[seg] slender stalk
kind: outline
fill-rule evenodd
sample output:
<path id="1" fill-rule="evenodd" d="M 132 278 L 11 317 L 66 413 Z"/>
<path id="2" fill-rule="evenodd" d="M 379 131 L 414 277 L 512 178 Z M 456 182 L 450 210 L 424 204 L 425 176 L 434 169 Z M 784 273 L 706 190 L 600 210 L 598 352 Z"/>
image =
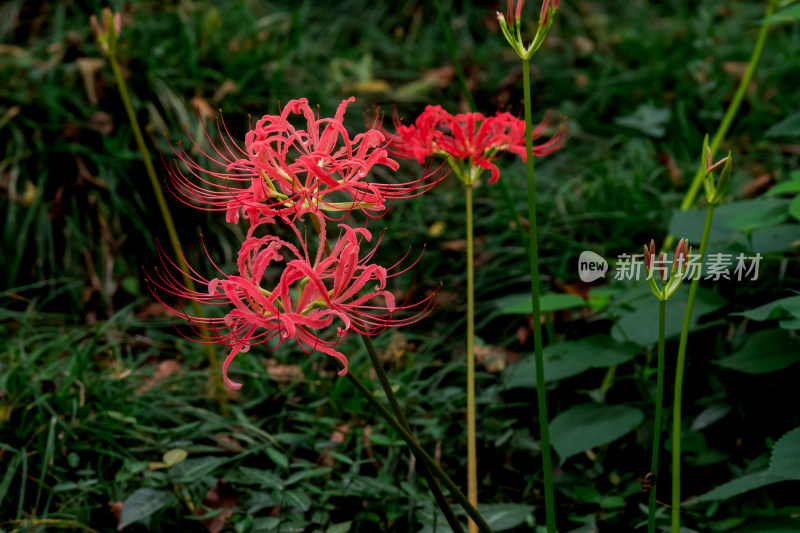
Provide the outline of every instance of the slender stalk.
<path id="1" fill-rule="evenodd" d="M 193 280 L 186 272 L 188 268 L 179 246 L 177 232 L 155 171 L 149 151 L 146 145 L 134 111 L 126 85 L 114 53 L 109 53 L 108 56 L 123 104 L 132 127 L 137 146 L 142 158 L 164 222 L 176 260 L 182 267 L 183 278 L 187 288 L 192 292 L 196 291 Z M 204 344 L 206 354 L 213 372 L 215 387 L 215 391 L 222 391 L 223 387 L 219 370 L 219 363 L 212 344 Z M 200 304 L 192 298 L 191 302 L 195 315 L 199 318 L 203 318 L 203 312 Z M 219 399 L 223 409 L 227 409 L 225 397 L 220 394 Z"/>
<path id="2" fill-rule="evenodd" d="M 479 530 L 483 533 L 492 533 L 492 530 L 480 514 L 453 482 L 430 455 L 419 445 L 415 439 L 374 396 L 355 376 L 351 371 L 345 375 L 367 400 L 408 445 L 416 457 L 428 467 L 431 471 L 445 486 L 453 497 L 466 512 L 478 525 Z"/>
<path id="3" fill-rule="evenodd" d="M 467 248 L 467 437 L 468 459 L 468 494 L 470 503 L 477 508 L 478 504 L 477 478 L 476 414 L 475 403 L 475 368 L 474 335 L 475 310 L 474 301 L 474 249 L 472 192 L 473 187 L 470 183 L 466 188 L 466 226 Z M 469 533 L 477 533 L 477 526 L 473 521 L 469 521 Z"/>
<path id="4" fill-rule="evenodd" d="M 679 533 L 680 525 L 680 488 L 681 466 L 680 458 L 681 448 L 681 413 L 682 393 L 687 344 L 694 302 L 702 272 L 692 280 L 689 293 L 680 337 L 676 368 L 673 414 L 672 477 L 672 498 L 671 529 L 672 533 Z M 699 251 L 701 265 L 703 261 L 710 231 L 714 208 L 713 204 L 707 207 L 707 213 Z"/>
<path id="5" fill-rule="evenodd" d="M 395 396 L 387 375 L 379 358 L 373 343 L 370 337 L 366 335 L 362 335 L 362 339 L 377 375 L 394 414 L 398 421 L 408 433 L 412 433 L 408 422 L 400 405 Z M 458 533 L 463 533 L 463 529 L 446 499 L 439 486 L 429 469 L 424 462 L 420 461 L 417 466 L 418 469 L 425 478 L 436 501 L 452 530 Z"/>
<path id="6" fill-rule="evenodd" d="M 472 112 L 477 112 L 477 107 L 466 81 L 458 54 L 448 25 L 442 9 L 440 0 L 434 0 L 434 5 L 437 12 L 437 17 L 455 70 L 460 84 L 462 93 L 468 104 Z M 528 243 L 519 215 L 508 187 L 502 175 L 500 175 L 498 182 L 506 207 L 512 219 L 515 223 L 520 240 L 528 253 Z"/>
<path id="7" fill-rule="evenodd" d="M 411 434 L 410 426 L 395 396 L 388 378 L 370 337 L 362 334 L 362 339 L 374 368 L 396 418 L 406 431 Z M 463 529 L 433 476 L 424 461 L 419 461 L 418 468 L 426 480 L 437 504 L 443 512 L 448 523 L 455 532 L 463 533 Z M 322 219 L 320 215 L 314 215 L 310 217 L 317 234 L 322 238 Z M 323 244 L 326 255 L 330 255 L 331 251 L 329 243 L 325 237 Z"/>
<path id="8" fill-rule="evenodd" d="M 762 24 L 756 43 L 743 77 L 720 125 L 714 136 L 710 145 L 710 149 L 713 157 L 719 148 L 738 111 L 763 50 L 770 25 Z M 702 167 L 697 171 L 681 204 L 681 210 L 685 211 L 691 208 L 701 187 L 705 173 Z M 769 17 L 774 11 L 778 2 L 774 0 L 768 0 L 765 14 L 765 18 Z M 674 236 L 668 235 L 664 243 L 664 250 L 671 248 L 674 241 Z"/>
<path id="9" fill-rule="evenodd" d="M 524 102 L 526 127 L 527 169 L 527 180 L 529 217 L 530 261 L 535 355 L 537 392 L 545 491 L 546 521 L 547 533 L 556 533 L 554 496 L 554 490 L 546 396 L 546 389 L 542 343 L 542 332 L 540 316 L 540 285 L 538 253 L 534 174 L 534 160 L 532 142 L 532 127 L 530 61 L 523 59 Z"/>
<path id="10" fill-rule="evenodd" d="M 648 533 L 655 533 L 656 490 L 658 478 L 658 463 L 660 451 L 660 445 L 662 425 L 663 389 L 665 363 L 664 358 L 666 307 L 666 300 L 659 300 L 659 331 L 657 363 L 657 386 L 653 441 L 651 466 L 650 471 L 655 475 L 656 485 L 652 487 L 649 498 L 648 521 Z"/>

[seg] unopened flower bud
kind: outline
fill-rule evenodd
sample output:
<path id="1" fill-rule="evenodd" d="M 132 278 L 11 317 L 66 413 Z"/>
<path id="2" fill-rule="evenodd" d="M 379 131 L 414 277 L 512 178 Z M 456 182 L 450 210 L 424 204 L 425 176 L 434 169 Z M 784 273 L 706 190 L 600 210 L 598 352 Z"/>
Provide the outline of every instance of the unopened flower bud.
<path id="1" fill-rule="evenodd" d="M 666 281 L 667 275 L 666 268 L 667 256 L 665 252 L 661 252 L 659 258 L 660 274 L 662 281 Z"/>

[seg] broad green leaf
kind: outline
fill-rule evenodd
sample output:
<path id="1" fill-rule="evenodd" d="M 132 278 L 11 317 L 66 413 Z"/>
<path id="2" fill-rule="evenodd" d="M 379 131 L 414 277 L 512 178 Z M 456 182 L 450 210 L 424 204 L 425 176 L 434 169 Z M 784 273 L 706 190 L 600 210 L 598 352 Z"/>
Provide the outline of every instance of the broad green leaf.
<path id="1" fill-rule="evenodd" d="M 789 23 L 800 19 L 800 4 L 791 6 L 781 10 L 764 19 L 761 24 L 776 24 Z M 797 114 L 800 121 L 800 114 Z M 769 132 L 767 134 L 769 137 Z"/>
<path id="2" fill-rule="evenodd" d="M 630 309 L 620 309 L 618 313 L 621 317 L 612 329 L 612 337 L 617 340 L 630 340 L 641 346 L 650 346 L 656 344 L 658 340 L 658 332 L 659 308 L 658 301 L 648 290 L 642 297 L 630 303 Z M 671 338 L 679 336 L 688 299 L 688 283 L 684 283 L 667 301 L 666 306 L 667 317 L 666 324 L 666 338 Z M 711 290 L 699 287 L 696 296 L 691 322 L 691 329 L 696 329 L 699 318 L 722 307 L 726 302 Z"/>
<path id="3" fill-rule="evenodd" d="M 797 220 L 800 220 L 800 195 L 793 198 L 788 207 L 788 212 L 791 216 Z"/>
<path id="4" fill-rule="evenodd" d="M 732 315 L 744 316 L 753 320 L 762 321 L 779 318 L 785 313 L 800 316 L 800 295 L 796 295 L 776 300 L 748 311 L 733 313 Z"/>
<path id="5" fill-rule="evenodd" d="M 572 294 L 546 294 L 540 297 L 540 309 L 542 313 L 586 306 L 587 302 L 579 296 Z M 495 300 L 495 304 L 500 308 L 501 314 L 508 315 L 519 315 L 532 314 L 532 302 L 530 293 L 524 293 L 505 296 Z"/>
<path id="6" fill-rule="evenodd" d="M 722 367 L 750 374 L 761 374 L 780 370 L 800 361 L 800 342 L 786 331 L 777 329 L 770 329 L 752 334 L 739 351 L 732 355 L 714 362 Z"/>
<path id="7" fill-rule="evenodd" d="M 770 127 L 765 134 L 766 137 L 800 137 L 800 113 L 794 113 Z M 787 9 L 782 12 L 783 13 L 789 12 L 792 8 L 798 13 L 800 13 L 800 5 Z M 780 13 L 779 14 L 773 15 L 773 17 L 780 16 Z"/>
<path id="8" fill-rule="evenodd" d="M 793 180 L 781 182 L 770 188 L 765 194 L 769 196 L 769 195 L 773 195 L 789 193 L 796 193 L 800 192 L 800 179 L 793 179 Z"/>
<path id="9" fill-rule="evenodd" d="M 480 506 L 480 512 L 492 530 L 497 532 L 504 531 L 517 527 L 525 523 L 527 518 L 534 511 L 534 506 L 525 504 L 507 503 L 500 503 L 496 504 L 485 504 Z"/>
<path id="10" fill-rule="evenodd" d="M 175 497 L 171 492 L 146 488 L 140 488 L 135 491 L 124 501 L 119 523 L 117 530 L 120 531 L 131 524 L 145 520 L 162 508 L 175 502 Z"/>
<path id="11" fill-rule="evenodd" d="M 562 463 L 568 458 L 589 449 L 606 444 L 619 438 L 630 432 L 644 419 L 644 414 L 637 408 L 620 405 L 612 406 L 592 403 L 575 406 L 558 415 L 552 420 L 550 428 L 551 434 L 551 442 L 561 458 Z"/>
<path id="12" fill-rule="evenodd" d="M 620 343 L 605 335 L 596 334 L 576 341 L 570 341 L 553 344 L 543 348 L 545 380 L 549 383 L 577 375 L 591 368 L 602 368 L 622 364 L 634 358 L 639 349 L 636 344 L 628 342 Z M 504 375 L 507 388 L 527 387 L 532 388 L 536 387 L 535 371 L 536 367 L 534 354 L 529 354 L 526 358 L 516 365 L 509 365 Z"/>
<path id="13" fill-rule="evenodd" d="M 786 434 L 777 441 L 773 449 L 769 466 L 768 471 L 771 475 L 784 477 L 796 480 L 800 480 L 800 426 Z"/>
<path id="14" fill-rule="evenodd" d="M 784 199 L 772 205 L 766 205 L 762 208 L 745 212 L 740 215 L 735 217 L 728 222 L 729 227 L 745 232 L 749 232 L 758 229 L 775 226 L 782 223 L 788 218 L 787 203 Z"/>
<path id="15" fill-rule="evenodd" d="M 352 525 L 352 521 L 343 522 L 338 524 L 331 525 L 326 531 L 326 533 L 348 533 L 351 529 Z"/>
<path id="16" fill-rule="evenodd" d="M 762 255 L 792 250 L 797 249 L 800 242 L 800 225 L 796 224 L 783 224 L 777 226 L 755 230 L 750 237 L 750 243 L 747 244 L 747 248 Z"/>
<path id="17" fill-rule="evenodd" d="M 710 491 L 696 498 L 692 499 L 689 503 L 723 500 L 742 494 L 748 491 L 763 487 L 771 484 L 787 480 L 786 478 L 769 474 L 767 469 L 759 472 L 748 474 L 734 479 L 716 487 Z"/>
<path id="18" fill-rule="evenodd" d="M 227 459 L 216 457 L 207 456 L 194 459 L 187 459 L 171 467 L 168 473 L 169 478 L 174 484 L 185 483 L 190 483 L 210 474 L 218 467 L 227 462 Z"/>

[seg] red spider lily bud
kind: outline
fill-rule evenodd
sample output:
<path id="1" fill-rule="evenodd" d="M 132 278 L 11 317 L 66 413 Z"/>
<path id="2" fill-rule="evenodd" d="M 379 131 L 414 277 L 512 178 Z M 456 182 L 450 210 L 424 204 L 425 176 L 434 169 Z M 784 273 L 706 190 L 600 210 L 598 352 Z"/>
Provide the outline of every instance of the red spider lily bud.
<path id="1" fill-rule="evenodd" d="M 514 20 L 514 14 L 512 10 L 512 8 L 514 0 L 507 0 L 507 13 L 506 18 L 509 24 L 513 24 Z M 500 15 L 499 11 L 497 15 Z"/>
<path id="2" fill-rule="evenodd" d="M 102 28 L 100 25 L 96 16 L 91 14 L 90 21 L 93 32 L 103 53 L 107 54 L 114 51 L 118 37 L 121 31 L 121 14 L 112 12 L 110 8 L 104 8 L 101 15 L 102 21 Z"/>
<path id="3" fill-rule="evenodd" d="M 545 27 L 547 24 L 552 0 L 544 0 L 542 5 L 542 9 L 540 15 L 540 27 Z"/>
<path id="4" fill-rule="evenodd" d="M 660 274 L 662 281 L 666 281 L 667 275 L 666 268 L 667 254 L 663 252 L 661 252 L 659 258 L 659 263 L 661 266 L 660 270 Z"/>
<path id="5" fill-rule="evenodd" d="M 655 251 L 654 240 L 651 239 L 648 249 L 648 245 L 644 245 L 644 255 L 645 269 L 649 272 L 652 268 L 655 255 Z"/>
<path id="6" fill-rule="evenodd" d="M 515 15 L 516 20 L 519 21 L 521 18 L 521 14 L 523 6 L 524 6 L 525 0 L 517 0 L 516 10 Z M 509 5 L 511 1 L 512 0 L 509 0 Z"/>
<path id="7" fill-rule="evenodd" d="M 676 268 L 680 267 L 680 270 L 683 270 L 688 260 L 688 239 L 681 239 L 676 247 L 672 270 L 674 272 Z"/>

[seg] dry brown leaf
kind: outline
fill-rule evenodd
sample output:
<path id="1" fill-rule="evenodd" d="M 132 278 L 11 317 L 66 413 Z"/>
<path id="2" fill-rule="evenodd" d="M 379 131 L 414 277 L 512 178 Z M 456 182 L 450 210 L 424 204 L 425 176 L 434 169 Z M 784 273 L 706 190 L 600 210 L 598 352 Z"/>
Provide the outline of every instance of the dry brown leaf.
<path id="1" fill-rule="evenodd" d="M 300 365 L 292 364 L 283 365 L 272 359 L 264 359 L 264 365 L 268 374 L 275 380 L 279 382 L 290 382 L 302 380 L 305 378 L 304 374 Z"/>
<path id="2" fill-rule="evenodd" d="M 155 386 L 168 377 L 177 372 L 180 372 L 182 368 L 179 362 L 173 359 L 169 359 L 160 362 L 153 373 L 136 391 L 136 395 L 140 396 Z"/>
<path id="3" fill-rule="evenodd" d="M 107 135 L 113 132 L 114 128 L 114 124 L 112 116 L 108 113 L 102 111 L 98 111 L 93 113 L 89 116 L 87 121 L 90 127 L 95 130 L 104 135 Z"/>
<path id="4" fill-rule="evenodd" d="M 203 500 L 203 504 L 210 510 L 227 509 L 208 519 L 201 520 L 201 522 L 209 533 L 220 533 L 223 529 L 225 525 L 225 520 L 231 516 L 237 503 L 237 499 L 227 484 L 220 480 L 215 486 L 210 489 Z M 204 514 L 208 511 L 202 510 L 200 514 Z"/>
<path id="5" fill-rule="evenodd" d="M 773 182 L 773 174 L 767 173 L 754 178 L 744 186 L 743 191 L 745 196 L 750 197 L 755 195 L 768 187 Z"/>
<path id="6" fill-rule="evenodd" d="M 108 503 L 109 511 L 115 522 L 118 526 L 121 517 L 121 513 L 123 509 L 123 501 L 109 501 Z"/>
<path id="7" fill-rule="evenodd" d="M 87 96 L 87 98 L 92 105 L 97 105 L 99 102 L 95 80 L 98 72 L 105 64 L 105 60 L 97 58 L 87 57 L 76 58 L 75 63 L 83 81 Z"/>

